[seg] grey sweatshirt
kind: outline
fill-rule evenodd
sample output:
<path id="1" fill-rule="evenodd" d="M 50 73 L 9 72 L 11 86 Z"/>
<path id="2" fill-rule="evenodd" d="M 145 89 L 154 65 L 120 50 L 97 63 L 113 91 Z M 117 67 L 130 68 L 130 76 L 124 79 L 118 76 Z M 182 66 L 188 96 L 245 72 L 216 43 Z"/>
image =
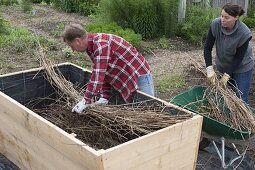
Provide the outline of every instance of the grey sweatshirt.
<path id="1" fill-rule="evenodd" d="M 216 65 L 217 69 L 221 72 L 224 72 L 224 68 L 231 67 L 231 65 L 235 57 L 243 57 L 242 61 L 241 61 L 233 71 L 233 73 L 240 73 L 248 71 L 252 69 L 254 64 L 254 60 L 253 58 L 251 41 L 250 41 L 247 49 L 244 55 L 245 56 L 236 56 L 236 52 L 237 48 L 242 46 L 247 40 L 251 39 L 252 35 L 251 31 L 250 30 L 245 24 L 238 20 L 237 20 L 235 25 L 232 31 L 228 32 L 221 24 L 220 18 L 216 18 L 212 23 L 211 27 L 212 33 L 215 38 L 216 52 Z"/>

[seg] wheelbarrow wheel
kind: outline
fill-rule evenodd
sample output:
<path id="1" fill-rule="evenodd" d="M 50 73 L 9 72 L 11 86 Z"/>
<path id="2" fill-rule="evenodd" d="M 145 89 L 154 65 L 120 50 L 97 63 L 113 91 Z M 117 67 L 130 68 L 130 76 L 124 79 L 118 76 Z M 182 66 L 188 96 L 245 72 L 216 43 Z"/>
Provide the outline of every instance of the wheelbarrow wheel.
<path id="1" fill-rule="evenodd" d="M 202 138 L 202 139 L 199 144 L 199 150 L 202 150 L 209 146 L 210 142 L 211 144 L 210 140 L 209 140 L 206 138 Z"/>

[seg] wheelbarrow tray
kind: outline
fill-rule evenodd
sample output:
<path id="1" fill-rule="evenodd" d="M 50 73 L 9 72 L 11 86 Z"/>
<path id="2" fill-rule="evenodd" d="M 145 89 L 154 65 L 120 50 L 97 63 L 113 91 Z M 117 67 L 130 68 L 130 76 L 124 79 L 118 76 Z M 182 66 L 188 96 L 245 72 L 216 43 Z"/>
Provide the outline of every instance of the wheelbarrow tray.
<path id="1" fill-rule="evenodd" d="M 199 105 L 207 103 L 206 99 L 202 99 L 206 89 L 206 87 L 202 86 L 194 86 L 194 87 L 177 95 L 170 99 L 170 102 L 180 106 L 197 114 L 199 114 L 203 116 L 203 121 L 202 130 L 207 133 L 212 135 L 219 136 L 223 136 L 227 138 L 234 139 L 246 139 L 250 137 L 251 136 L 251 132 L 249 131 L 245 131 L 239 130 L 219 121 L 208 116 L 203 115 L 197 111 L 199 106 L 195 105 L 196 101 L 201 101 Z M 255 108 L 251 108 L 252 111 L 255 112 Z"/>

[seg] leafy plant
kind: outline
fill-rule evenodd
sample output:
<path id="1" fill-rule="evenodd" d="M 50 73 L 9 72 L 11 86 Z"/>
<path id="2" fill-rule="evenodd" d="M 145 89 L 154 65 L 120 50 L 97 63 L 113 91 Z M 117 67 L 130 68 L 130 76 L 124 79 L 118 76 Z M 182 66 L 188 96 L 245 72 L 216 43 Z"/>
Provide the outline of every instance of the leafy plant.
<path id="1" fill-rule="evenodd" d="M 7 46 L 9 46 L 13 50 L 17 52 L 22 52 L 28 49 L 34 49 L 36 46 L 36 40 L 34 36 L 26 29 L 22 28 L 19 29 L 9 28 L 9 33 L 10 34 L 1 36 L 0 41 L 0 47 Z"/>
<path id="2" fill-rule="evenodd" d="M 70 12 L 76 12 L 86 16 L 91 14 L 95 12 L 98 4 L 99 2 L 99 0 L 65 0 L 51 0 L 52 3 L 55 8 L 61 10 L 61 11 Z"/>
<path id="3" fill-rule="evenodd" d="M 187 17 L 185 21 L 179 25 L 179 29 L 178 30 L 177 35 L 183 38 L 185 38 L 189 40 L 193 43 L 199 46 L 203 46 L 208 30 L 209 27 L 213 19 L 214 19 L 219 16 L 219 11 L 221 10 L 217 8 L 213 8 L 206 10 L 201 8 L 197 6 L 189 6 L 189 8 L 187 8 Z"/>
<path id="4" fill-rule="evenodd" d="M 43 36 L 38 36 L 37 38 L 39 42 L 42 47 L 48 50 L 57 50 L 57 41 L 55 39 L 47 38 Z"/>
<path id="5" fill-rule="evenodd" d="M 32 3 L 40 3 L 44 0 L 31 0 Z"/>
<path id="6" fill-rule="evenodd" d="M 255 6 L 250 6 L 248 9 L 247 13 L 247 17 L 249 17 L 254 18 L 255 16 Z"/>
<path id="7" fill-rule="evenodd" d="M 169 46 L 169 41 L 164 35 L 161 39 L 160 37 L 159 44 L 159 46 L 164 49 L 165 49 L 169 48 L 170 44 Z"/>
<path id="8" fill-rule="evenodd" d="M 255 7 L 250 7 L 249 9 L 248 7 L 247 16 L 241 17 L 241 20 L 250 28 L 255 28 Z"/>
<path id="9" fill-rule="evenodd" d="M 185 84 L 184 74 L 179 74 L 175 73 L 177 74 L 167 75 L 166 75 L 156 82 L 155 81 L 155 85 L 158 91 L 161 92 L 166 92 L 170 91 L 174 89 L 183 87 Z"/>
<path id="10" fill-rule="evenodd" d="M 66 47 L 62 49 L 62 53 L 63 52 L 65 57 L 68 58 L 72 57 L 73 56 L 74 56 L 73 50 L 69 47 Z"/>
<path id="11" fill-rule="evenodd" d="M 140 47 L 142 37 L 138 34 L 134 34 L 136 33 L 132 30 L 130 29 L 125 29 L 125 30 L 119 26 L 115 23 L 107 23 L 109 24 L 101 23 L 93 23 L 86 26 L 86 30 L 89 32 L 97 33 L 99 32 L 104 33 L 108 33 L 117 35 L 124 38 L 126 40 L 136 47 Z"/>
<path id="12" fill-rule="evenodd" d="M 18 1 L 16 0 L 0 0 L 0 5 L 2 5 L 9 6 L 14 4 L 18 4 Z"/>
<path id="13" fill-rule="evenodd" d="M 246 16 L 248 17 L 243 17 L 242 20 L 249 28 L 255 28 L 255 18 L 251 17 L 250 17 Z"/>
<path id="14" fill-rule="evenodd" d="M 0 35 L 3 34 L 8 34 L 8 25 L 7 21 L 5 21 L 0 15 Z"/>
<path id="15" fill-rule="evenodd" d="M 84 2 L 81 2 L 77 5 L 79 6 L 78 11 L 80 14 L 86 16 L 96 13 L 98 4 L 99 2 L 99 0 L 88 0 Z"/>
<path id="16" fill-rule="evenodd" d="M 23 12 L 27 12 L 32 11 L 32 4 L 31 0 L 22 0 L 21 4 Z"/>
<path id="17" fill-rule="evenodd" d="M 0 61 L 0 67 L 1 69 L 0 70 L 4 68 L 8 69 L 12 69 L 16 68 L 16 65 L 15 64 L 2 61 Z"/>
<path id="18" fill-rule="evenodd" d="M 59 23 L 55 29 L 53 29 L 51 33 L 52 33 L 55 38 L 57 38 L 61 37 L 62 34 L 64 29 L 65 25 L 64 23 Z"/>
<path id="19" fill-rule="evenodd" d="M 44 4 L 48 4 L 53 0 L 31 0 L 32 3 L 39 3 Z"/>
<path id="20" fill-rule="evenodd" d="M 124 28 L 129 28 L 134 30 L 135 32 L 140 34 L 143 38 L 148 39 L 158 37 L 164 35 L 169 36 L 173 35 L 174 29 L 176 28 L 177 18 L 177 14 L 178 4 L 178 0 L 129 0 L 121 1 L 123 0 L 101 0 L 99 4 L 99 12 L 98 16 L 105 22 L 115 22 L 119 25 Z"/>

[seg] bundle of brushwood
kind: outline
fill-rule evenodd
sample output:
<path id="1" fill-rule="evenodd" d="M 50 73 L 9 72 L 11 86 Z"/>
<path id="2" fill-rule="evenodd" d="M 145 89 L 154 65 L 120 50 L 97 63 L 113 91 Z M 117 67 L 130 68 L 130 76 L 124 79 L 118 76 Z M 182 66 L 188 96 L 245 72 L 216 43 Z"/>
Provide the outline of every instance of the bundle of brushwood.
<path id="1" fill-rule="evenodd" d="M 230 126 L 239 130 L 247 130 L 254 134 L 255 130 L 255 114 L 247 104 L 237 97 L 235 91 L 239 90 L 232 84 L 227 87 L 223 86 L 218 78 L 216 78 L 216 82 L 214 86 L 208 81 L 208 88 L 204 94 L 204 99 L 209 102 L 209 106 L 202 106 L 199 111 L 199 113 L 206 115 L 215 119 Z M 200 62 L 194 60 L 195 56 L 185 55 L 190 59 L 190 63 L 195 69 L 199 73 L 204 76 L 203 79 L 206 79 L 205 65 L 199 64 L 204 62 L 203 56 L 200 56 Z M 205 82 L 204 80 L 201 81 Z M 201 106 L 201 100 L 200 103 Z"/>
<path id="2" fill-rule="evenodd" d="M 66 80 L 64 76 L 63 76 L 58 68 L 53 66 L 52 62 L 47 58 L 43 48 L 41 47 L 39 42 L 38 41 L 39 51 L 40 65 L 45 68 L 46 73 L 46 77 L 52 86 L 52 87 L 56 88 L 56 91 L 58 91 L 58 94 L 61 95 L 61 99 L 66 101 L 66 105 L 69 107 L 71 107 L 81 99 L 81 97 L 80 93 L 82 93 L 82 91 L 78 92 L 76 89 L 78 88 L 78 84 L 77 86 L 73 85 L 70 81 Z"/>
<path id="3" fill-rule="evenodd" d="M 207 88 L 205 92 L 203 97 L 208 101 L 209 105 L 207 110 L 210 110 L 210 112 L 201 112 L 201 113 L 211 117 L 232 127 L 241 130 L 247 130 L 253 133 L 255 132 L 255 116 L 250 107 L 244 102 L 239 98 L 238 98 L 233 89 L 234 87 L 230 88 L 226 88 L 224 87 L 219 83 L 214 86 L 211 86 Z"/>
<path id="4" fill-rule="evenodd" d="M 83 113 L 79 115 L 71 112 L 69 107 L 65 107 L 65 103 L 55 103 L 50 105 L 46 108 L 33 110 L 38 114 L 67 132 L 71 134 L 75 134 L 76 138 L 80 139 L 82 141 L 95 149 L 107 149 L 109 148 L 158 130 L 186 120 L 191 118 L 194 115 L 179 111 L 178 114 L 172 114 L 171 112 L 167 112 L 165 106 L 160 106 L 159 104 L 155 103 L 149 106 L 147 106 L 146 102 L 140 102 L 135 104 L 135 103 L 123 105 L 116 105 L 98 106 L 87 108 Z"/>
<path id="5" fill-rule="evenodd" d="M 67 81 L 58 69 L 52 65 L 51 61 L 46 56 L 42 48 L 40 48 L 40 55 L 41 65 L 46 69 L 46 77 L 55 89 L 59 96 L 53 103 L 46 108 L 34 110 L 37 113 L 69 133 L 75 134 L 80 140 L 96 149 L 105 149 L 119 144 L 152 132 L 189 119 L 194 115 L 190 112 L 185 112 L 182 110 L 175 110 L 175 113 L 171 112 L 171 108 L 167 107 L 163 104 L 155 103 L 151 101 L 146 101 L 121 105 L 116 105 L 94 106 L 87 108 L 79 115 L 71 112 L 72 106 L 80 100 L 83 93 L 82 89 L 77 90 L 71 82 Z"/>

